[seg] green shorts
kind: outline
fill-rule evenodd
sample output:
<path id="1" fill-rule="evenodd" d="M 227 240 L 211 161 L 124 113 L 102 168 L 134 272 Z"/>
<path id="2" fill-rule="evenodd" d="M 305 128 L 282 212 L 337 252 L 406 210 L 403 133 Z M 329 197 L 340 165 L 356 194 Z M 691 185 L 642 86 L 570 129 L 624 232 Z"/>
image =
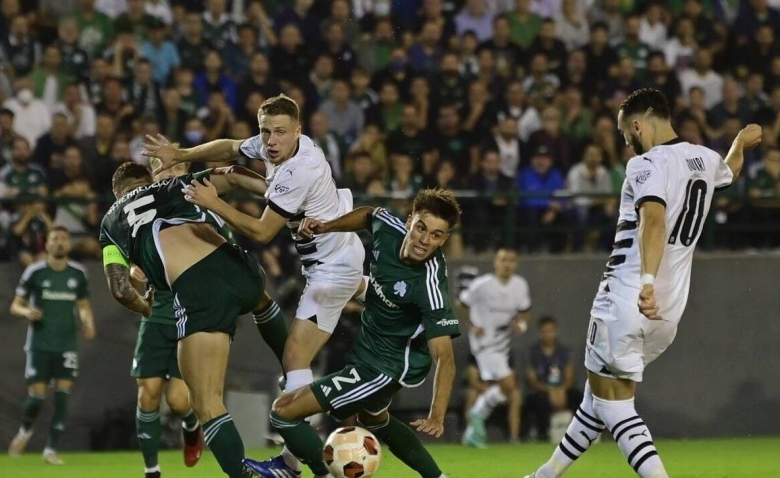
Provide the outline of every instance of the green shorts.
<path id="1" fill-rule="evenodd" d="M 400 384 L 389 376 L 362 365 L 351 364 L 337 372 L 329 375 L 315 381 L 310 386 L 320 406 L 334 418 L 340 421 L 364 410 L 371 415 L 379 415 L 389 407 L 395 394 L 402 388 Z"/>
<path id="2" fill-rule="evenodd" d="M 137 378 L 150 378 L 154 377 L 171 378 L 181 378 L 177 357 L 177 327 L 173 324 L 165 324 L 142 321 L 139 329 L 130 376 Z"/>
<path id="3" fill-rule="evenodd" d="M 234 336 L 238 316 L 252 311 L 261 300 L 264 294 L 266 277 L 264 271 L 255 258 L 239 247 L 226 243 L 182 273 L 171 287 L 174 294 L 174 310 L 177 321 L 177 338 L 181 339 L 198 332 L 223 332 Z"/>
<path id="4" fill-rule="evenodd" d="M 65 379 L 74 381 L 78 374 L 78 355 L 76 351 L 56 352 L 33 350 L 28 350 L 25 368 L 25 378 L 28 384 L 44 382 L 48 383 L 53 380 Z"/>

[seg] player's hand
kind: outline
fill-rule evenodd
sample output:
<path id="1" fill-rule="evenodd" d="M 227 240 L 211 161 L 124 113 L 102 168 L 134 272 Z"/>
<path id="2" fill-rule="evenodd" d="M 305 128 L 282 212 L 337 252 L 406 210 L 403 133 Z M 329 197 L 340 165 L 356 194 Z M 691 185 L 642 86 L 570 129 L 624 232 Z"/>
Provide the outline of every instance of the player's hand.
<path id="1" fill-rule="evenodd" d="M 298 235 L 305 239 L 312 239 L 314 235 L 326 233 L 327 229 L 324 223 L 312 218 L 304 218 L 299 225 L 298 231 Z"/>
<path id="2" fill-rule="evenodd" d="M 95 338 L 96 332 L 94 328 L 95 327 L 87 326 L 89 327 L 84 327 L 83 332 L 84 337 L 88 340 L 91 340 Z"/>
<path id="3" fill-rule="evenodd" d="M 443 433 L 444 429 L 443 418 L 438 418 L 431 417 L 423 419 L 419 419 L 409 424 L 413 427 L 416 427 L 416 430 L 434 437 L 439 438 Z"/>
<path id="4" fill-rule="evenodd" d="M 515 320 L 512 324 L 512 331 L 518 334 L 522 334 L 526 332 L 528 328 L 527 322 L 525 320 L 519 319 Z"/>
<path id="5" fill-rule="evenodd" d="M 28 307 L 25 316 L 27 319 L 33 322 L 43 319 L 43 315 L 42 311 L 36 308 L 32 307 Z"/>
<path id="6" fill-rule="evenodd" d="M 649 284 L 644 286 L 643 286 L 640 292 L 638 304 L 640 312 L 646 317 L 651 320 L 662 320 L 662 318 L 659 314 L 659 308 L 656 303 L 654 292 L 654 287 Z"/>
<path id="7" fill-rule="evenodd" d="M 146 140 L 140 144 L 143 149 L 141 155 L 149 157 L 154 157 L 160 159 L 161 165 L 151 173 L 155 174 L 168 169 L 180 161 L 178 159 L 182 150 L 174 145 L 166 138 L 159 133 L 156 137 L 151 135 L 146 135 Z"/>
<path id="8" fill-rule="evenodd" d="M 141 313 L 145 317 L 149 317 L 151 316 L 154 300 L 155 292 L 155 288 L 150 285 L 147 290 L 143 297 L 146 307 Z"/>
<path id="9" fill-rule="evenodd" d="M 472 328 L 474 335 L 477 338 L 482 338 L 485 334 L 485 329 L 482 327 L 476 327 L 476 326 Z"/>
<path id="10" fill-rule="evenodd" d="M 186 185 L 182 190 L 185 196 L 185 200 L 189 202 L 208 209 L 212 209 L 219 200 L 217 189 L 213 185 L 207 178 L 204 178 L 202 183 L 197 180 L 193 180 L 190 184 Z"/>
<path id="11" fill-rule="evenodd" d="M 746 150 L 754 147 L 761 143 L 762 135 L 762 127 L 757 124 L 749 124 L 738 133 L 734 141 L 739 141 Z"/>
<path id="12" fill-rule="evenodd" d="M 134 265 L 132 265 L 130 269 L 130 277 L 139 282 L 147 282 L 147 278 L 144 273 L 138 266 Z"/>

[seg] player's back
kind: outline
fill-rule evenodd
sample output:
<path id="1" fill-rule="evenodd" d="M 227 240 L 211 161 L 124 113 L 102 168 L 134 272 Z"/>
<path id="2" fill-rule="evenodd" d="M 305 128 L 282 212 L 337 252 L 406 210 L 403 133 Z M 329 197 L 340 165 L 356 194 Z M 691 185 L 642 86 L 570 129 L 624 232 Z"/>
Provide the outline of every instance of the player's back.
<path id="1" fill-rule="evenodd" d="M 181 189 L 195 179 L 201 179 L 209 176 L 210 170 L 199 173 L 165 179 L 132 190 L 114 203 L 104 217 L 101 226 L 101 245 L 114 244 L 121 250 L 122 254 L 143 269 L 153 287 L 162 290 L 169 290 L 161 255 L 159 233 L 163 228 L 190 222 L 209 222 L 218 227 L 217 219 L 197 206 L 186 201 Z"/>
<path id="2" fill-rule="evenodd" d="M 701 233 L 716 189 L 731 184 L 733 175 L 719 154 L 703 146 L 676 140 L 653 148 L 646 153 L 631 159 L 626 167 L 626 178 L 621 193 L 620 214 L 613 252 L 609 260 L 605 278 L 617 280 L 626 286 L 638 290 L 640 286 L 639 223 L 638 210 L 646 202 L 658 202 L 665 206 L 666 239 L 664 253 L 654 284 L 661 315 L 665 320 L 678 321 L 682 315 L 688 298 L 693 252 Z"/>

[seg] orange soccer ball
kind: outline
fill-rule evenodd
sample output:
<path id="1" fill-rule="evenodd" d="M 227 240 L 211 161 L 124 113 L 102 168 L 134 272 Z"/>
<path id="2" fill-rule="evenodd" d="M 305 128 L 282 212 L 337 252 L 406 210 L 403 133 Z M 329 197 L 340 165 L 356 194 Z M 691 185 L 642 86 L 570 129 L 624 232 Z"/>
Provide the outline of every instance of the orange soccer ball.
<path id="1" fill-rule="evenodd" d="M 381 449 L 377 438 L 369 431 L 359 427 L 344 427 L 336 430 L 328 437 L 323 450 L 323 459 L 333 475 L 337 478 L 368 478 L 374 475 L 379 468 L 381 457 Z"/>

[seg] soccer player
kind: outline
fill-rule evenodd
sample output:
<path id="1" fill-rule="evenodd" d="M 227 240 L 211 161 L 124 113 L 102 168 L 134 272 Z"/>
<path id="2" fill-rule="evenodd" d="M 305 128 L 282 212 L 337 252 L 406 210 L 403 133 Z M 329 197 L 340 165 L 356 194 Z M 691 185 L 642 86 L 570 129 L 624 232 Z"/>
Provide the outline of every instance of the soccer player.
<path id="1" fill-rule="evenodd" d="M 380 208 L 362 207 L 331 221 L 322 222 L 308 218 L 302 222 L 300 232 L 302 237 L 368 229 L 372 232 L 373 247 L 368 291 L 359 334 L 347 358 L 348 365 L 340 371 L 317 380 L 308 387 L 284 394 L 275 401 L 270 414 L 271 422 L 292 452 L 312 469 L 316 477 L 331 477 L 322 459 L 322 441 L 304 418 L 324 412 L 340 420 L 358 412 L 358 423 L 384 441 L 397 457 L 424 478 L 439 478 L 445 476 L 411 429 L 387 413 L 394 395 L 402 388 L 420 386 L 429 373 L 432 357 L 436 364 L 434 395 L 429 416 L 411 423 L 419 431 L 435 437 L 441 436 L 455 372 L 455 368 L 451 338 L 459 335 L 458 321 L 450 304 L 446 264 L 440 249 L 459 220 L 461 211 L 451 192 L 427 189 L 416 195 L 411 216 L 405 223 Z M 288 478 L 300 476 L 278 459 L 273 467 L 246 459 L 247 466 L 266 478 Z"/>
<path id="2" fill-rule="evenodd" d="M 628 162 L 621 197 L 614 249 L 594 300 L 586 343 L 585 365 L 588 371 L 583 400 L 563 439 L 549 460 L 530 476 L 534 478 L 552 478 L 561 476 L 587 449 L 604 428 L 608 428 L 632 468 L 641 477 L 663 478 L 668 476 L 652 440 L 650 431 L 634 408 L 634 396 L 646 366 L 661 355 L 673 341 L 688 298 L 693 252 L 716 189 L 730 185 L 739 174 L 744 163 L 744 150 L 755 146 L 761 142 L 761 127 L 752 123 L 738 133 L 724 161 L 717 153 L 703 146 L 688 143 L 679 139 L 670 122 L 670 111 L 664 93 L 650 88 L 635 91 L 621 103 L 618 115 L 618 128 L 636 155 Z"/>
<path id="3" fill-rule="evenodd" d="M 90 340 L 96 335 L 92 309 L 90 305 L 86 270 L 78 263 L 69 260 L 71 245 L 69 231 L 59 225 L 48 232 L 46 245 L 47 259 L 32 264 L 24 270 L 10 309 L 11 314 L 29 321 L 25 351 L 27 355 L 25 375 L 28 385 L 28 397 L 24 403 L 21 427 L 9 446 L 9 454 L 17 458 L 25 449 L 33 433 L 32 426 L 42 407 L 49 383 L 53 381 L 55 387 L 54 398 L 54 413 L 46 446 L 43 453 L 43 459 L 46 463 L 58 465 L 64 464 L 56 452 L 60 436 L 65 428 L 69 395 L 78 374 L 77 331 L 77 320 L 80 324 L 84 337 Z"/>
<path id="4" fill-rule="evenodd" d="M 240 172 L 242 168 L 222 168 L 154 182 L 146 167 L 130 162 L 121 165 L 113 176 L 112 187 L 117 200 L 102 219 L 100 239 L 103 250 L 105 272 L 113 297 L 125 307 L 146 317 L 151 315 L 155 290 L 170 290 L 173 294 L 180 372 L 191 394 L 192 407 L 203 426 L 204 438 L 226 475 L 232 478 L 243 478 L 253 476 L 242 464 L 244 448 L 237 430 L 222 400 L 222 395 L 231 339 L 235 332 L 237 316 L 258 309 L 264 300 L 265 273 L 255 259 L 220 235 L 214 222 L 216 218 L 184 199 L 181 187 L 198 178 L 210 178 L 221 193 L 234 185 L 262 181 Z M 142 268 L 152 287 L 142 296 L 131 284 L 129 269 L 131 263 Z"/>
<path id="5" fill-rule="evenodd" d="M 305 216 L 324 221 L 332 220 L 352 210 L 352 198 L 349 190 L 337 190 L 327 161 L 321 149 L 308 137 L 301 134 L 300 112 L 297 104 L 287 96 L 282 95 L 265 100 L 258 112 L 260 135 L 244 140 L 218 140 L 188 149 L 179 149 L 162 137 L 146 137 L 151 142 L 144 144 L 145 155 L 161 158 L 165 168 L 179 162 L 200 160 L 226 161 L 242 157 L 264 160 L 268 190 L 265 196 L 268 202 L 262 217 L 258 220 L 237 210 L 219 198 L 207 181 L 190 183 L 187 194 L 192 203 L 217 213 L 234 229 L 252 240 L 265 244 L 272 240 L 286 224 L 292 235 L 303 266 L 303 274 L 307 281 L 284 350 L 284 369 L 286 373 L 286 391 L 293 391 L 312 383 L 311 363 L 331 335 L 346 304 L 354 296 L 361 300 L 366 288 L 362 273 L 365 253 L 360 239 L 355 233 L 322 235 L 309 239 L 300 237 L 297 232 L 300 221 Z M 300 466 L 286 447 L 282 453 L 294 470 Z"/>
<path id="6" fill-rule="evenodd" d="M 521 333 L 525 331 L 530 317 L 531 300 L 527 280 L 515 274 L 517 266 L 517 252 L 502 247 L 496 253 L 494 260 L 494 272 L 477 278 L 460 295 L 458 303 L 469 311 L 469 320 L 472 326 L 469 335 L 470 348 L 478 366 L 481 380 L 492 384 L 477 399 L 468 414 L 469 423 L 462 441 L 466 445 L 484 449 L 487 439 L 485 423 L 496 406 L 509 402 L 508 422 L 510 442 L 517 442 L 519 438 L 520 424 L 521 394 L 514 371 L 510 365 L 510 342 L 512 332 Z"/>

